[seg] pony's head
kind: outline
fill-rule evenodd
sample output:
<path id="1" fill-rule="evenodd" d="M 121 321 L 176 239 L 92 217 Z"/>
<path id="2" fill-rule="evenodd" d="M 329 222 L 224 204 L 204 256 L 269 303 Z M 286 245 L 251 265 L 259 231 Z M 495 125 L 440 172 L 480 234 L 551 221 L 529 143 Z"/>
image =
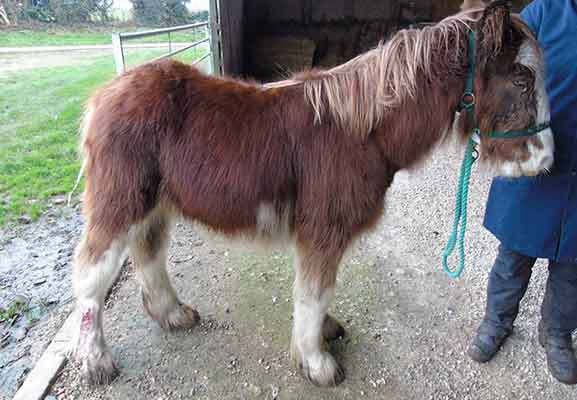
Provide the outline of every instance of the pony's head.
<path id="1" fill-rule="evenodd" d="M 312 107 L 315 120 L 318 124 L 326 118 L 345 131 L 364 138 L 376 133 L 388 149 L 395 148 L 387 155 L 395 160 L 395 164 L 404 168 L 416 163 L 444 135 L 451 122 L 463 138 L 478 138 L 480 157 L 495 169 L 497 174 L 507 176 L 534 175 L 547 170 L 553 163 L 553 135 L 545 125 L 549 120 L 549 106 L 544 83 L 544 66 L 543 57 L 536 40 L 527 26 L 518 16 L 512 15 L 505 1 L 496 1 L 485 7 L 480 0 L 469 0 L 463 6 L 463 11 L 436 24 L 418 29 L 401 30 L 384 43 L 344 64 L 326 71 L 315 72 L 296 77 L 295 82 L 304 82 L 305 97 Z M 454 109 L 460 102 L 462 107 L 460 117 L 454 120 Z"/>
<path id="2" fill-rule="evenodd" d="M 498 175 L 509 176 L 535 175 L 548 170 L 552 166 L 554 146 L 552 133 L 548 126 L 550 116 L 548 98 L 545 88 L 543 56 L 536 40 L 529 29 L 519 17 L 511 14 L 506 2 L 496 1 L 484 8 L 465 11 L 470 14 L 478 13 L 469 38 L 469 82 L 463 96 L 460 116 L 456 122 L 457 130 L 465 137 L 472 135 L 479 143 L 480 158 L 494 166 Z"/>

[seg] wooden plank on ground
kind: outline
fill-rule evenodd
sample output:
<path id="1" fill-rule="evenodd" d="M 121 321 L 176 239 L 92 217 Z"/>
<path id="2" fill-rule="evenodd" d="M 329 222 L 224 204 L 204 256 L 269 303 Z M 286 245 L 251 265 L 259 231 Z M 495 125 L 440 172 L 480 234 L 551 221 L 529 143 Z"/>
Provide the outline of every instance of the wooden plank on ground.
<path id="1" fill-rule="evenodd" d="M 32 370 L 27 376 L 23 384 L 17 392 L 13 400 L 41 400 L 48 390 L 62 368 L 65 364 L 75 326 L 77 320 L 75 311 L 72 311 L 65 322 Z"/>

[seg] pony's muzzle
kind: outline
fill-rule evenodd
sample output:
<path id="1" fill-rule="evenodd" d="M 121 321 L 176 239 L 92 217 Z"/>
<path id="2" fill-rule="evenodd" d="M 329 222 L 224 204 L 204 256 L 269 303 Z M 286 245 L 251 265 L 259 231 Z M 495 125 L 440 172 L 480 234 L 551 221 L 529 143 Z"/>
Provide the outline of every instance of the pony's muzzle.
<path id="1" fill-rule="evenodd" d="M 536 139 L 537 143 L 528 143 L 529 156 L 528 160 L 520 164 L 521 174 L 524 175 L 536 175 L 550 170 L 554 162 L 554 143 L 553 134 L 550 128 L 547 128 L 537 134 Z"/>

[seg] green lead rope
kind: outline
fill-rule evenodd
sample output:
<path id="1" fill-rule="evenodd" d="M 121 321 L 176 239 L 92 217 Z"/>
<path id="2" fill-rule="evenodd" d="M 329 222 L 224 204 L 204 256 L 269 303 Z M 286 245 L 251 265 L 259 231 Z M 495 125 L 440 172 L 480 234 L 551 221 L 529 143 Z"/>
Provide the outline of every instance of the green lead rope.
<path id="1" fill-rule="evenodd" d="M 462 162 L 458 187 L 456 197 L 455 211 L 452 231 L 447 244 L 443 252 L 442 261 L 444 270 L 450 277 L 455 278 L 459 277 L 464 269 L 465 261 L 465 251 L 464 244 L 467 221 L 467 209 L 469 185 L 472 166 L 476 159 L 475 155 L 475 142 L 470 138 L 466 147 L 464 158 Z M 448 264 L 448 259 L 453 252 L 457 243 L 459 246 L 459 264 L 455 269 L 451 269 Z"/>
<path id="2" fill-rule="evenodd" d="M 443 269 L 450 277 L 455 278 L 459 277 L 464 270 L 465 260 L 465 251 L 464 244 L 467 221 L 467 210 L 468 194 L 471 171 L 472 166 L 475 160 L 475 143 L 471 137 L 467 144 L 463 161 L 462 161 L 458 187 L 457 189 L 455 211 L 452 231 L 442 256 Z M 460 103 L 459 111 L 465 111 L 468 116 L 473 120 L 473 124 L 476 125 L 474 110 L 475 103 L 474 88 L 475 66 L 476 52 L 474 31 L 469 31 L 469 69 L 467 77 L 465 90 Z M 459 246 L 459 263 L 455 269 L 451 269 L 448 264 L 448 259 L 453 252 L 457 243 Z M 475 132 L 479 133 L 479 129 L 475 128 Z"/>

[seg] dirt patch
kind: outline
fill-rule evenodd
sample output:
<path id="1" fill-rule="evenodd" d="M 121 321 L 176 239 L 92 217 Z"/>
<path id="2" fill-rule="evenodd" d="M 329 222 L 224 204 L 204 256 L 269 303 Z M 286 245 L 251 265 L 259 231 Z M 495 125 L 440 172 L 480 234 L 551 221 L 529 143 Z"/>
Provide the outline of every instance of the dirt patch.
<path id="1" fill-rule="evenodd" d="M 75 65 L 88 63 L 93 59 L 111 55 L 111 50 L 91 50 L 87 51 L 76 51 L 43 53 L 40 57 L 33 53 L 12 53 L 2 54 L 0 61 L 0 74 L 47 67 L 57 67 Z"/>
<path id="2" fill-rule="evenodd" d="M 70 283 L 70 261 L 83 224 L 78 209 L 53 209 L 33 224 L 14 226 L 0 231 L 0 306 L 4 311 L 14 306 L 15 301 L 21 301 L 24 305 L 13 311 L 9 318 L 0 323 L 0 337 L 4 338 L 0 355 L 0 398 L 11 398 L 27 373 L 31 369 L 63 322 L 71 308 L 73 300 Z"/>

